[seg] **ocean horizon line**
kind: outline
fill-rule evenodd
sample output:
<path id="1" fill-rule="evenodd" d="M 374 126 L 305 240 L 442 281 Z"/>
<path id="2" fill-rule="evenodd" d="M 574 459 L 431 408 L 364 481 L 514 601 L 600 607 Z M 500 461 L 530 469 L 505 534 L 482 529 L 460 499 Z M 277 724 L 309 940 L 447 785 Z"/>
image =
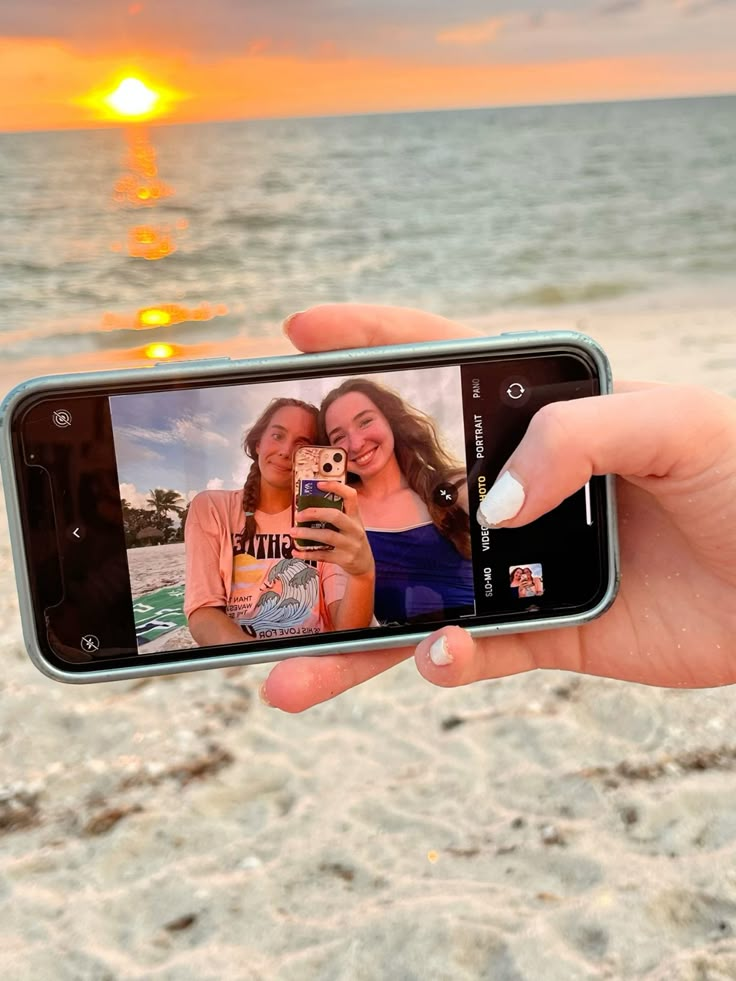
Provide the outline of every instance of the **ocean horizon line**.
<path id="1" fill-rule="evenodd" d="M 568 108 L 575 107 L 706 101 L 736 98 L 736 90 L 727 92 L 693 93 L 660 96 L 646 95 L 622 98 L 564 100 L 545 102 L 495 103 L 477 105 L 461 105 L 450 107 L 431 107 L 373 110 L 350 112 L 285 115 L 253 115 L 220 119 L 183 120 L 169 121 L 160 119 L 108 121 L 104 122 L 36 129 L 0 129 L 0 137 L 60 133 L 88 133 L 92 131 L 118 131 L 134 126 L 143 126 L 148 129 L 168 129 L 183 127 L 232 125 L 238 123 L 251 123 L 334 120 L 385 117 L 496 111 L 511 111 L 523 109 Z"/>

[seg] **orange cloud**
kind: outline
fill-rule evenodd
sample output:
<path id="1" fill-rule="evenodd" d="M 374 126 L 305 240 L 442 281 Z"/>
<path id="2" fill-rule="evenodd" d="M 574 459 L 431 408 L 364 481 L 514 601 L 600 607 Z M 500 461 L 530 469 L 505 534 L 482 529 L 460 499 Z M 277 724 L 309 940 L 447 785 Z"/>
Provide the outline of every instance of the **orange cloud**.
<path id="1" fill-rule="evenodd" d="M 246 54 L 250 56 L 258 56 L 267 52 L 273 45 L 272 39 L 264 37 L 253 40 L 249 43 L 246 49 Z"/>
<path id="2" fill-rule="evenodd" d="M 462 25 L 441 31 L 436 36 L 436 40 L 440 43 L 454 44 L 471 46 L 484 44 L 495 40 L 502 28 L 504 23 L 503 18 L 490 18 L 481 22 Z"/>

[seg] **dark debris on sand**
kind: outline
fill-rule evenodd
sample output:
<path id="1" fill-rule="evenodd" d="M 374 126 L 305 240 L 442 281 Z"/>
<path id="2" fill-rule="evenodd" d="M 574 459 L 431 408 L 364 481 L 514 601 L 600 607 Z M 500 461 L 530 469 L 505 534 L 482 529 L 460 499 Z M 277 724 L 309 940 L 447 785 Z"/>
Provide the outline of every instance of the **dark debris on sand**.
<path id="1" fill-rule="evenodd" d="M 579 775 L 588 778 L 602 778 L 606 784 L 613 787 L 618 786 L 621 781 L 651 781 L 688 772 L 731 769 L 736 768 L 736 746 L 725 745 L 717 748 L 702 748 L 663 755 L 653 760 L 637 762 L 624 760 L 613 766 L 590 767 L 579 771 Z"/>
<path id="2" fill-rule="evenodd" d="M 112 806 L 105 807 L 93 814 L 87 821 L 82 830 L 84 836 L 96 836 L 104 834 L 111 830 L 119 821 L 133 813 L 140 813 L 143 809 L 140 805 L 135 805 Z"/>
<path id="3" fill-rule="evenodd" d="M 193 913 L 189 913 L 176 918 L 170 921 L 164 925 L 164 929 L 171 933 L 180 932 L 189 928 L 196 923 L 199 914 Z"/>
<path id="4" fill-rule="evenodd" d="M 219 745 L 213 743 L 208 746 L 203 753 L 196 757 L 172 764 L 155 771 L 146 768 L 142 768 L 126 777 L 121 784 L 121 790 L 139 786 L 156 786 L 170 779 L 177 780 L 183 787 L 195 780 L 212 776 L 224 768 L 232 764 L 236 760 L 230 751 Z"/>
<path id="5" fill-rule="evenodd" d="M 40 791 L 28 785 L 22 784 L 15 784 L 0 788 L 0 834 L 28 828 L 38 825 L 41 819 L 40 802 L 39 804 Z"/>
<path id="6" fill-rule="evenodd" d="M 42 811 L 40 801 L 42 788 L 28 784 L 15 783 L 0 788 L 0 835 L 34 828 L 44 825 L 61 823 L 67 830 L 85 837 L 96 837 L 108 833 L 123 820 L 144 810 L 140 802 L 112 801 L 107 794 L 94 795 L 83 804 L 70 805 Z M 157 767 L 145 765 L 124 777 L 117 786 L 114 796 L 142 787 L 160 785 L 167 781 L 175 781 L 182 787 L 213 776 L 236 760 L 233 754 L 221 745 L 211 743 L 197 755 Z"/>

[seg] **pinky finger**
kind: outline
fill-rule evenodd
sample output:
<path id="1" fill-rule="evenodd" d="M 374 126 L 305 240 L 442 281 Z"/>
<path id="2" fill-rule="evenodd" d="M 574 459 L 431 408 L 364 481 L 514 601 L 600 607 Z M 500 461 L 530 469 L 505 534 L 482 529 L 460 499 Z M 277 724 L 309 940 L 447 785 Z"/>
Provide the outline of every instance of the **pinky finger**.
<path id="1" fill-rule="evenodd" d="M 311 550 L 303 550 L 295 548 L 292 551 L 292 557 L 306 562 L 311 561 L 334 561 L 334 548 L 323 548 Z"/>

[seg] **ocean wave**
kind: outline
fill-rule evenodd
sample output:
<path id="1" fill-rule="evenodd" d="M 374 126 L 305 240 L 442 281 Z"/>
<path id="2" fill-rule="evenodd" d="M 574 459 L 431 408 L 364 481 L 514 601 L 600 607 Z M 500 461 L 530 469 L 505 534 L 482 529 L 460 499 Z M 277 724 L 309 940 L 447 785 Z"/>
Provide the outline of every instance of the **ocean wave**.
<path id="1" fill-rule="evenodd" d="M 218 226 L 246 228 L 250 230 L 257 230 L 284 227 L 289 228 L 303 224 L 303 220 L 299 214 L 294 212 L 284 213 L 261 211 L 233 211 L 216 220 Z"/>
<path id="2" fill-rule="evenodd" d="M 175 197 L 162 200 L 156 203 L 156 214 L 171 215 L 193 216 L 206 215 L 208 212 L 207 206 L 191 202 L 186 202 L 179 198 Z"/>
<path id="3" fill-rule="evenodd" d="M 139 347 L 155 342 L 182 343 L 200 341 L 204 339 L 221 340 L 235 335 L 239 331 L 235 317 L 223 315 L 208 321 L 194 320 L 146 329 L 129 327 L 105 328 L 101 325 L 101 317 L 95 316 L 84 319 L 78 318 L 1 331 L 3 355 L 6 360 L 19 361 L 38 355 L 41 347 L 46 354 L 61 356 L 78 352 Z M 255 324 L 252 329 L 256 332 L 259 325 Z"/>
<path id="4" fill-rule="evenodd" d="M 53 264 L 37 260 L 23 259 L 13 259 L 4 260 L 0 265 L 0 275 L 5 279 L 15 275 L 31 276 L 42 275 L 46 275 L 50 272 L 54 272 L 60 264 L 58 258 L 54 259 Z"/>
<path id="5" fill-rule="evenodd" d="M 559 285 L 547 284 L 514 294 L 508 298 L 509 305 L 518 306 L 555 306 L 615 298 L 639 291 L 645 287 L 640 283 L 629 281 L 594 281 L 588 283 Z"/>
<path id="6" fill-rule="evenodd" d="M 723 253 L 690 256 L 687 260 L 685 266 L 687 272 L 699 274 L 707 273 L 731 275 L 736 261 L 736 248 L 724 249 Z"/>

